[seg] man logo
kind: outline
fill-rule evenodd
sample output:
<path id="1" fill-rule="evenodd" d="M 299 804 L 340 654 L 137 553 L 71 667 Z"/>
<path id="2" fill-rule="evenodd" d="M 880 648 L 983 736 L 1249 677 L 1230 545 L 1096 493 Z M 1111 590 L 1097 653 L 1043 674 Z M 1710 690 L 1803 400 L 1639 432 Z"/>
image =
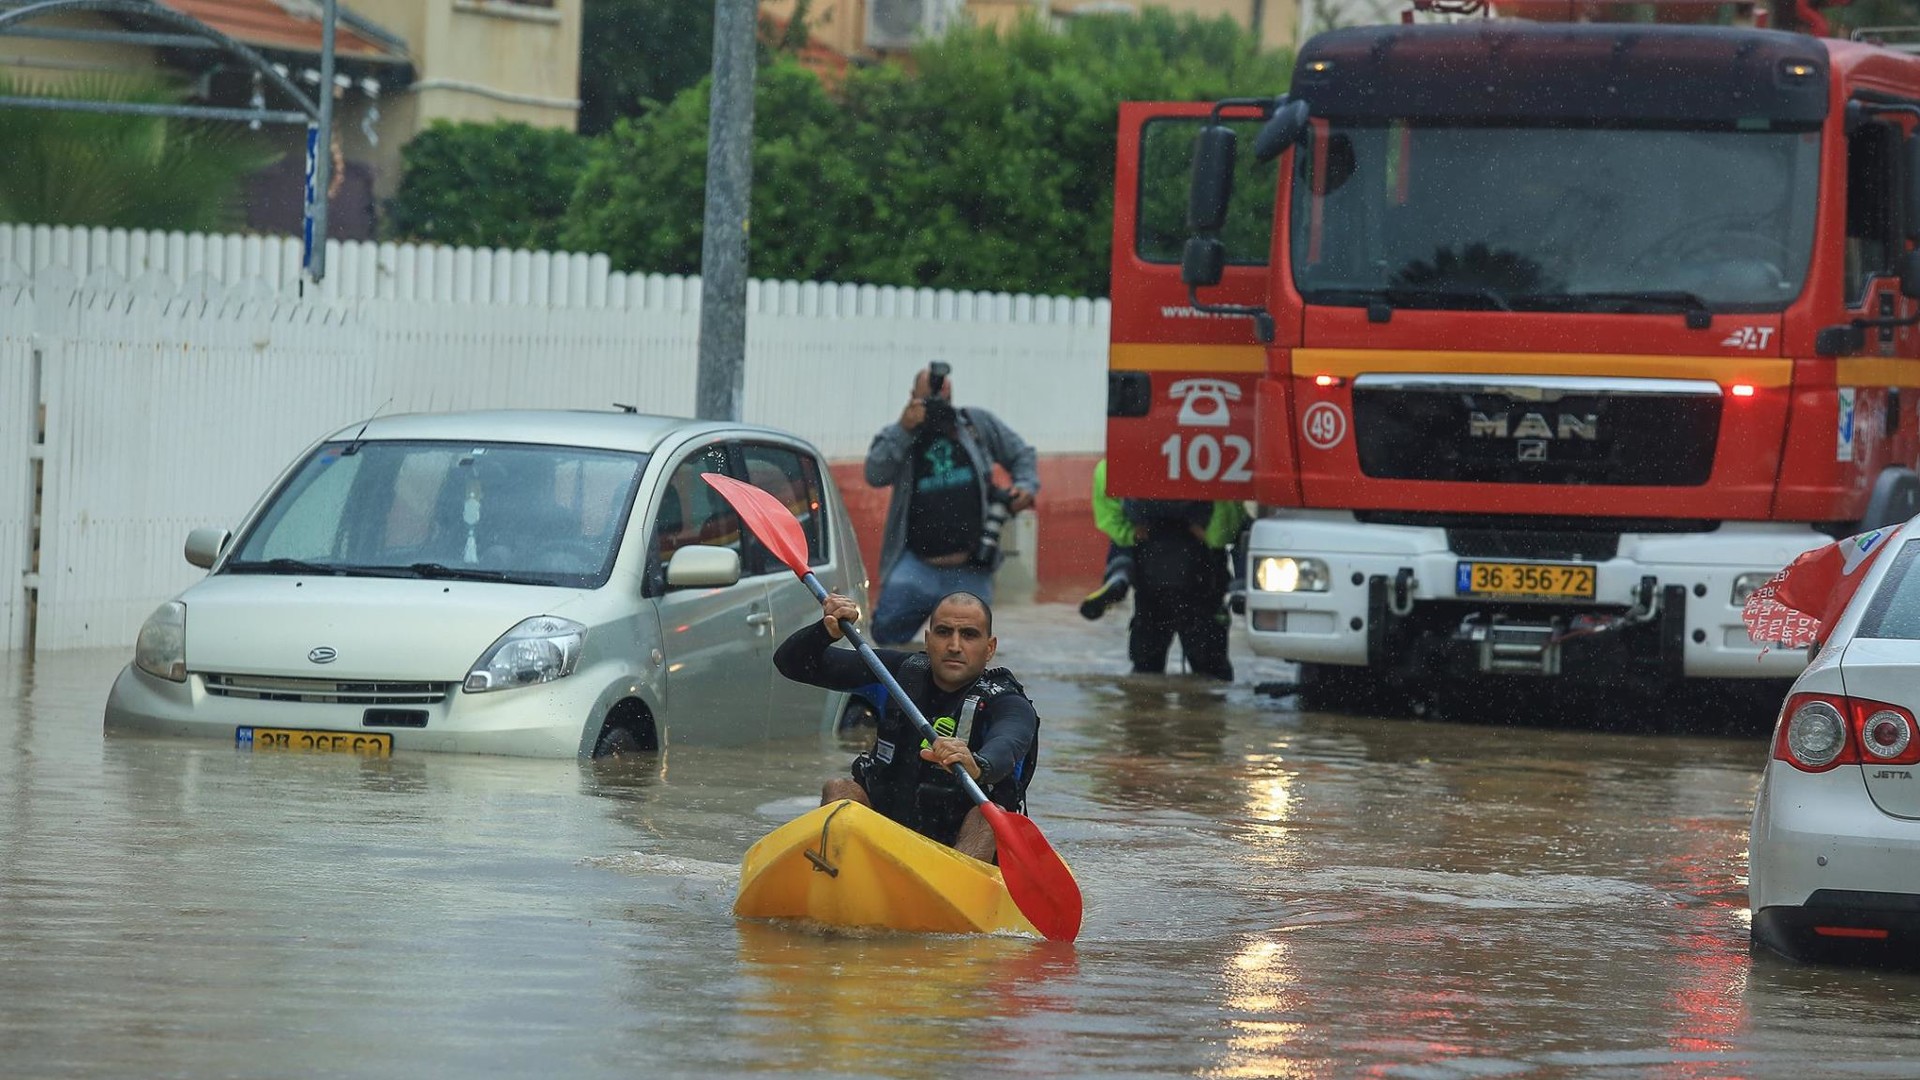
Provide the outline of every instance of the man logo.
<path id="1" fill-rule="evenodd" d="M 316 664 L 327 664 L 332 662 L 338 657 L 335 648 L 324 646 L 313 648 L 307 655 L 309 661 Z"/>
<path id="2" fill-rule="evenodd" d="M 1516 442 L 1517 452 L 1517 460 L 1524 462 L 1542 462 L 1548 460 L 1548 441 L 1540 439 L 1523 439 Z"/>
<path id="3" fill-rule="evenodd" d="M 1516 419 L 1506 413 L 1489 413 L 1473 410 L 1468 417 L 1468 435 L 1472 438 L 1504 438 L 1546 440 L 1579 440 L 1593 442 L 1599 439 L 1598 414 L 1553 414 L 1551 424 L 1546 413 L 1525 412 Z"/>

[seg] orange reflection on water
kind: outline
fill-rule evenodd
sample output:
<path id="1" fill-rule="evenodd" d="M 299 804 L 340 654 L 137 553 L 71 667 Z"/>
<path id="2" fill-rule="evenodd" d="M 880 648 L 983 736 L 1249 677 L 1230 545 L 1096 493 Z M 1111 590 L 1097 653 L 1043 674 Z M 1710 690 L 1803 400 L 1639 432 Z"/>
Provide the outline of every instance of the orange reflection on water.
<path id="1" fill-rule="evenodd" d="M 948 1040 L 929 1037 L 929 1026 L 953 1017 L 1016 1018 L 1038 1012 L 1071 1013 L 1070 986 L 1079 969 L 1073 945 L 1012 936 L 865 934 L 747 921 L 737 923 L 742 973 L 750 982 L 741 1000 L 754 1032 L 779 1049 L 780 1067 L 838 1075 L 871 1074 L 876 1060 L 908 1068 L 952 1064 L 955 1050 Z M 991 1025 L 1000 1034 L 998 1046 L 970 1045 L 967 1055 L 1004 1054 L 1017 1058 L 1035 1024 Z"/>
<path id="2" fill-rule="evenodd" d="M 1321 1063 L 1302 1057 L 1302 1043 L 1310 1033 L 1305 1023 L 1285 1018 L 1304 1010 L 1309 1003 L 1288 940 L 1277 937 L 1251 940 L 1231 959 L 1224 977 L 1226 996 L 1223 1006 L 1230 1011 L 1226 1055 L 1219 1065 L 1206 1071 L 1206 1075 L 1225 1078 L 1271 1077 L 1286 1080 L 1327 1075 Z"/>
<path id="3" fill-rule="evenodd" d="M 1268 824 L 1283 824 L 1290 821 L 1295 813 L 1293 789 L 1298 769 L 1277 753 L 1247 755 L 1244 768 L 1248 791 L 1244 804 L 1246 815 L 1253 821 Z"/>

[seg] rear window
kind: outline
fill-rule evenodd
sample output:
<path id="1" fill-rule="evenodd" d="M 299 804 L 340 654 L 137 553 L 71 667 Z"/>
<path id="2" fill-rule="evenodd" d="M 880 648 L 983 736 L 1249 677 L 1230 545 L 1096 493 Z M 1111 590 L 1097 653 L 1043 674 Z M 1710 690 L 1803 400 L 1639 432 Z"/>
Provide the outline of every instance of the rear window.
<path id="1" fill-rule="evenodd" d="M 1863 615 L 1855 637 L 1904 640 L 1920 640 L 1920 573 L 1914 573 L 1916 561 L 1920 561 L 1920 539 L 1906 541 L 1894 555 L 1894 562 Z"/>

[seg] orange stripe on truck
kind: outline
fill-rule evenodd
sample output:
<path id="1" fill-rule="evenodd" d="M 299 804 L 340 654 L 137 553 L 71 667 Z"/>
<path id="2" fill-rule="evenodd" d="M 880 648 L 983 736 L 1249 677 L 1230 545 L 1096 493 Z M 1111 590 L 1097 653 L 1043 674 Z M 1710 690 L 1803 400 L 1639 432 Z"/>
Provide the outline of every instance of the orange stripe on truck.
<path id="1" fill-rule="evenodd" d="M 1113 343 L 1110 347 L 1110 369 L 1115 370 L 1234 372 L 1263 373 L 1267 370 L 1266 349 L 1258 345 L 1139 344 Z"/>

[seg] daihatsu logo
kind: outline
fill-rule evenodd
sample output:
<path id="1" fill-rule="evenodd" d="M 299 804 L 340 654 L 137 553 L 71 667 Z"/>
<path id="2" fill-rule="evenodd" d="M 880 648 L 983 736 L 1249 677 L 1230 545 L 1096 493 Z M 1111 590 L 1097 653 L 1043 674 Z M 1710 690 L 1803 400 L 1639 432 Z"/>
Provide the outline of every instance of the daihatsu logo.
<path id="1" fill-rule="evenodd" d="M 307 659 L 316 664 L 325 664 L 333 662 L 337 657 L 337 651 L 331 647 L 322 646 L 312 649 L 307 655 Z"/>

